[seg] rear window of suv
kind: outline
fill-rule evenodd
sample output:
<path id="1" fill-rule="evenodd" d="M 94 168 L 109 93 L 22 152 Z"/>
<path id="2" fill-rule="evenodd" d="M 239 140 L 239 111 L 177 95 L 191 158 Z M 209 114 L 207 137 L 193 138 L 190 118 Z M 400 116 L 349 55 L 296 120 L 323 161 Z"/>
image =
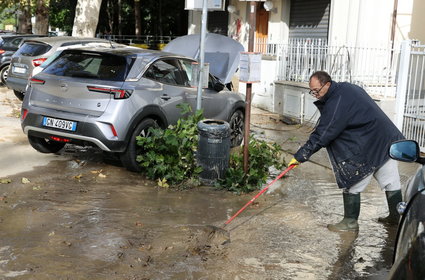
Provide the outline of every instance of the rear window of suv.
<path id="1" fill-rule="evenodd" d="M 114 81 L 124 81 L 127 75 L 130 66 L 125 57 L 106 54 L 83 52 L 70 52 L 72 53 L 63 52 L 61 56 L 60 56 L 44 69 L 44 73 L 50 74 L 58 76 L 76 77 L 105 80 Z"/>
<path id="2" fill-rule="evenodd" d="M 26 42 L 21 46 L 15 54 L 15 55 L 30 56 L 38 56 L 43 54 L 47 52 L 52 48 L 50 45 L 38 43 L 28 42 Z"/>

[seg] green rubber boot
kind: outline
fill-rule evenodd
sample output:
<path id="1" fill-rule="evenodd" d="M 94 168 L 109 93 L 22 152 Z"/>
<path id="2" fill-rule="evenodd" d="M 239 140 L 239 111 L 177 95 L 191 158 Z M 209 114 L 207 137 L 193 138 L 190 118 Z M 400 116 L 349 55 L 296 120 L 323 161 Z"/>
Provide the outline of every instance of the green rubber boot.
<path id="1" fill-rule="evenodd" d="M 386 194 L 389 211 L 389 216 L 385 217 L 378 218 L 378 222 L 379 222 L 391 225 L 397 225 L 399 221 L 400 216 L 396 208 L 399 202 L 402 202 L 402 197 L 401 190 L 396 190 L 398 191 L 386 191 Z"/>
<path id="2" fill-rule="evenodd" d="M 356 194 L 352 194 L 347 192 L 343 192 L 344 212 L 344 217 L 342 221 L 336 224 L 329 224 L 327 227 L 329 230 L 337 232 L 344 231 L 358 231 L 359 229 L 358 223 L 357 221 L 359 216 L 360 210 L 360 193 Z"/>

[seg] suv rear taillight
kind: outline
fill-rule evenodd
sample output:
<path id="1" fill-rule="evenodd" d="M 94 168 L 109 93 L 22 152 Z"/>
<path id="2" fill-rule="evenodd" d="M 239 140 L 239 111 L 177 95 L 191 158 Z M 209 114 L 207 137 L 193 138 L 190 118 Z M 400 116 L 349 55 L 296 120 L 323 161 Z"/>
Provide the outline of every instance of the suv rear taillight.
<path id="1" fill-rule="evenodd" d="M 92 86 L 87 86 L 88 90 L 90 91 L 103 93 L 112 94 L 114 97 L 114 99 L 126 99 L 130 97 L 132 93 L 132 90 L 121 89 L 117 88 L 107 88 Z"/>
<path id="2" fill-rule="evenodd" d="M 6 52 L 5 50 L 1 49 L 0 50 L 0 54 L 2 54 Z"/>
<path id="3" fill-rule="evenodd" d="M 71 142 L 71 140 L 67 138 L 60 137 L 54 136 L 50 136 L 50 139 L 57 142 L 62 142 L 67 143 Z"/>
<path id="4" fill-rule="evenodd" d="M 30 82 L 33 84 L 43 84 L 46 82 L 43 80 L 34 78 L 30 78 Z"/>
<path id="5" fill-rule="evenodd" d="M 34 67 L 40 66 L 47 58 L 37 58 L 39 59 L 35 59 L 31 62 L 33 63 Z"/>
<path id="6" fill-rule="evenodd" d="M 21 121 L 25 120 L 26 116 L 27 118 L 28 110 L 26 109 L 22 109 L 21 112 Z"/>

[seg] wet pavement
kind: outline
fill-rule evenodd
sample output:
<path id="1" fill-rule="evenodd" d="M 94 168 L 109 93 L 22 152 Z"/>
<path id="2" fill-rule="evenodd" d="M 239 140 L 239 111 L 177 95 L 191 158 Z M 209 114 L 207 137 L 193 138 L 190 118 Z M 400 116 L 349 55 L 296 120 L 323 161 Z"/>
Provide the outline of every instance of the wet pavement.
<path id="1" fill-rule="evenodd" d="M 126 171 L 118 162 L 95 149 L 70 146 L 58 155 L 39 154 L 31 148 L 20 128 L 18 115 L 20 104 L 11 91 L 0 87 L 0 165 L 0 211 L 0 279 L 263 279 L 385 279 L 390 268 L 396 228 L 390 228 L 378 223 L 377 218 L 386 214 L 387 207 L 384 193 L 373 182 L 363 194 L 358 234 L 349 233 L 341 234 L 328 231 L 325 225 L 339 221 L 342 217 L 342 196 L 337 187 L 325 152 L 321 151 L 314 155 L 311 162 L 305 163 L 271 186 L 269 191 L 258 199 L 224 229 L 230 233 L 230 242 L 223 244 L 225 237 L 211 233 L 211 225 L 223 228 L 224 222 L 256 194 L 238 195 L 208 187 L 187 188 L 182 190 L 164 189 L 140 175 Z M 257 109 L 253 109 L 251 129 L 256 136 L 281 143 L 289 158 L 306 139 L 312 127 L 282 124 L 276 115 Z M 417 169 L 414 164 L 399 164 L 403 182 Z"/>

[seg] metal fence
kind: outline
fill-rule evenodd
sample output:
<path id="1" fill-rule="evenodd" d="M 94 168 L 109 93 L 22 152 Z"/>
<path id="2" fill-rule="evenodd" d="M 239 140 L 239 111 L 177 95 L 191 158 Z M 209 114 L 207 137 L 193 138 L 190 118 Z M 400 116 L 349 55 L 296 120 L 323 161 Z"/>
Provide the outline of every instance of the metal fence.
<path id="1" fill-rule="evenodd" d="M 113 41 L 119 43 L 130 45 L 135 45 L 143 48 L 156 49 L 161 49 L 168 43 L 172 40 L 178 36 L 164 36 L 142 35 L 125 35 L 103 34 L 98 34 L 97 37 Z"/>
<path id="2" fill-rule="evenodd" d="M 266 55 L 276 57 L 278 62 L 277 79 L 285 81 L 308 82 L 310 76 L 314 71 L 321 70 L 327 71 L 335 81 L 348 81 L 357 84 L 365 89 L 369 94 L 384 97 L 394 97 L 396 89 L 396 68 L 400 51 L 397 45 L 395 49 L 391 45 L 382 47 L 335 45 L 329 45 L 326 40 L 320 39 L 295 39 L 289 39 L 288 44 L 270 44 L 263 40 L 256 42 L 255 50 L 261 52 Z"/>
<path id="3" fill-rule="evenodd" d="M 425 45 L 422 45 L 417 42 L 404 41 L 402 47 L 400 65 L 398 75 L 397 101 L 398 115 L 397 123 L 406 138 L 416 140 L 421 148 L 421 152 L 425 152 Z"/>

